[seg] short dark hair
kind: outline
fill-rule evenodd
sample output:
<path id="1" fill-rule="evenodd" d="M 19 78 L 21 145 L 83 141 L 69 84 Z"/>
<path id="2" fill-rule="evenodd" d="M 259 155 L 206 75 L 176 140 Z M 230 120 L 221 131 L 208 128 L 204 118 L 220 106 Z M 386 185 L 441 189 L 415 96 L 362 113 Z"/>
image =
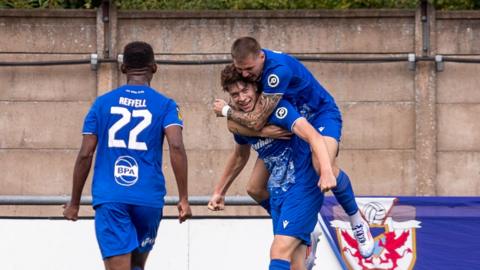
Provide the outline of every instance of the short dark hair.
<path id="1" fill-rule="evenodd" d="M 252 37 L 246 36 L 247 37 L 243 37 L 236 39 L 232 45 L 231 50 L 231 52 L 232 58 L 236 60 L 242 60 L 244 59 L 250 55 L 256 55 L 261 52 L 261 47 L 259 43 L 256 39 Z"/>
<path id="2" fill-rule="evenodd" d="M 232 64 L 228 64 L 230 65 L 225 66 L 221 73 L 221 84 L 223 91 L 229 92 L 228 91 L 230 90 L 228 88 L 232 85 L 238 82 L 242 82 L 246 84 L 249 83 L 254 83 L 242 77 L 240 73 L 238 73 L 234 65 Z"/>
<path id="3" fill-rule="evenodd" d="M 154 54 L 153 49 L 150 44 L 140 41 L 136 41 L 129 43 L 124 47 L 123 58 L 123 64 L 128 68 L 134 69 L 139 68 L 144 68 L 155 63 Z"/>

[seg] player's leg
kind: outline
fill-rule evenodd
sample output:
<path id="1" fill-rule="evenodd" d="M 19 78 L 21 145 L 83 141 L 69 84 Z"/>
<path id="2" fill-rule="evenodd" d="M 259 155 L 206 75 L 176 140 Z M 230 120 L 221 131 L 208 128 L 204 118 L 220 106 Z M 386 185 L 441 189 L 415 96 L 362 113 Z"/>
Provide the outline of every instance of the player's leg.
<path id="1" fill-rule="evenodd" d="M 138 245 L 135 229 L 131 221 L 129 213 L 129 205 L 118 203 L 105 203 L 95 207 L 95 230 L 97 239 L 106 269 L 111 270 L 131 270 L 131 253 Z"/>
<path id="2" fill-rule="evenodd" d="M 130 259 L 131 261 L 131 255 L 129 252 L 128 254 L 124 254 L 122 255 L 109 257 L 104 260 L 104 262 L 106 270 L 130 270 L 131 268 Z"/>
<path id="3" fill-rule="evenodd" d="M 337 177 L 339 173 L 339 169 L 336 165 L 336 158 L 338 151 L 338 142 L 336 139 L 322 134 L 322 136 L 326 146 L 330 160 L 331 166 L 332 166 L 333 174 Z M 315 155 L 314 156 L 312 152 L 312 160 L 315 168 L 318 173 L 320 170 L 320 165 L 318 160 Z"/>
<path id="4" fill-rule="evenodd" d="M 332 191 L 337 200 L 349 217 L 349 218 L 354 235 L 359 245 L 359 249 L 362 256 L 367 258 L 372 255 L 374 246 L 374 240 L 371 234 L 369 226 L 367 222 L 363 218 L 355 200 L 355 196 L 349 176 L 342 170 L 336 166 L 336 154 L 338 151 L 338 142 L 333 138 L 325 136 L 324 138 L 331 158 L 333 155 L 333 160 L 332 164 L 335 164 L 336 172 L 337 182 L 337 186 Z"/>
<path id="5" fill-rule="evenodd" d="M 273 232 L 276 237 L 276 232 L 279 227 L 278 223 L 279 224 L 282 212 L 281 210 L 282 204 L 282 200 L 275 200 L 271 201 L 273 202 L 271 206 L 271 212 L 270 212 L 273 228 Z M 287 257 L 283 259 L 271 257 L 269 268 L 269 270 L 273 270 L 290 269 L 290 259 Z M 275 236 L 270 249 L 271 252 L 274 245 L 273 245 L 275 241 Z"/>
<path id="6" fill-rule="evenodd" d="M 291 269 L 291 260 L 294 253 L 297 247 L 301 245 L 301 240 L 297 238 L 291 236 L 283 235 L 275 235 L 270 251 L 270 258 L 271 258 L 269 270 L 276 270 Z"/>
<path id="7" fill-rule="evenodd" d="M 290 261 L 292 269 L 305 269 L 306 247 L 311 245 L 311 234 L 317 223 L 317 215 L 322 205 L 324 196 L 316 184 L 317 174 L 312 170 L 311 175 L 303 175 L 308 179 L 312 179 L 312 181 L 306 181 L 306 183 L 299 183 L 292 186 L 284 196 L 279 215 L 271 216 L 274 221 L 274 240 L 271 251 L 271 259 L 280 259 L 285 266 L 285 261 Z M 302 245 L 301 251 L 296 249 Z M 272 204 L 276 205 L 274 197 Z"/>
<path id="8" fill-rule="evenodd" d="M 261 159 L 257 158 L 250 178 L 247 184 L 247 189 L 246 187 L 247 192 L 253 199 L 259 203 L 269 198 L 269 194 L 266 188 L 266 186 L 269 176 L 269 174 L 264 163 Z"/>
<path id="9" fill-rule="evenodd" d="M 132 252 L 131 261 L 132 270 L 144 270 L 147 258 L 148 258 L 149 252 L 145 252 L 141 253 L 136 250 Z"/>
<path id="10" fill-rule="evenodd" d="M 131 261 L 132 265 L 132 270 L 143 270 L 145 266 L 149 253 L 152 249 L 155 243 L 160 222 L 162 218 L 163 214 L 163 209 L 161 208 L 142 206 L 133 206 L 131 211 L 132 221 L 135 226 L 136 230 L 137 237 L 139 245 L 132 253 Z"/>
<path id="11" fill-rule="evenodd" d="M 328 151 L 330 157 L 333 170 L 337 180 L 337 186 L 331 190 L 339 203 L 348 215 L 351 216 L 359 213 L 357 204 L 355 200 L 355 195 L 352 187 L 351 182 L 347 174 L 340 169 L 336 164 L 336 156 L 338 152 L 338 141 L 334 138 L 327 136 L 323 136 L 323 138 L 327 147 Z"/>
<path id="12" fill-rule="evenodd" d="M 337 166 L 336 159 L 339 149 L 339 144 L 341 133 L 342 124 L 340 120 L 336 119 L 323 119 L 315 122 L 315 126 L 322 135 L 328 151 L 333 171 L 337 181 L 337 186 L 331 190 L 337 200 L 349 217 L 351 225 L 358 243 L 359 243 L 360 253 L 365 257 L 369 257 L 373 253 L 374 243 L 368 224 L 362 217 L 355 199 L 355 195 L 349 178 L 347 174 Z M 319 163 L 315 159 L 314 162 Z"/>
<path id="13" fill-rule="evenodd" d="M 307 250 L 307 246 L 303 244 L 300 244 L 294 252 L 291 259 L 291 270 L 306 270 L 305 259 Z"/>
<path id="14" fill-rule="evenodd" d="M 349 216 L 354 216 L 354 218 L 361 217 L 358 210 L 358 206 L 355 200 L 355 197 L 351 183 L 348 175 L 339 168 L 336 163 L 336 159 L 339 148 L 339 144 L 338 142 L 340 138 L 341 123 L 331 119 L 325 119 L 315 124 L 321 126 L 320 130 L 328 152 L 333 172 L 337 179 L 337 186 L 332 190 L 338 202 Z M 318 168 L 318 160 L 312 155 L 313 162 Z"/>
<path id="15" fill-rule="evenodd" d="M 247 188 L 246 189 L 248 194 L 258 203 L 270 213 L 269 194 L 267 190 L 267 184 L 269 176 L 269 172 L 266 168 L 265 164 L 262 159 L 257 158 L 250 178 L 247 184 Z"/>

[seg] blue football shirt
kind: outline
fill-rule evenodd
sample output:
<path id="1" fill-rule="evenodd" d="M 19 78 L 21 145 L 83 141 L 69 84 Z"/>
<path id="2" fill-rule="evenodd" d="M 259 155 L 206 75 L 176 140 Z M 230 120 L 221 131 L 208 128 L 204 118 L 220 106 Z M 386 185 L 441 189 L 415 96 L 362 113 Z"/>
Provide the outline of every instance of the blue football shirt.
<path id="1" fill-rule="evenodd" d="M 328 117 L 341 118 L 340 112 L 332 96 L 320 84 L 303 64 L 295 58 L 287 54 L 279 52 L 263 49 L 265 56 L 265 60 L 262 74 L 260 80 L 260 84 L 265 94 L 280 94 L 296 108 L 298 112 L 310 122 L 314 119 Z"/>
<path id="2" fill-rule="evenodd" d="M 84 120 L 83 134 L 95 134 L 98 140 L 92 187 L 93 206 L 107 202 L 118 202 L 155 207 L 162 207 L 164 203 L 164 197 L 166 193 L 164 176 L 162 172 L 162 149 L 164 138 L 164 130 L 171 125 L 183 126 L 183 122 L 177 105 L 175 101 L 166 97 L 148 86 L 124 85 L 97 98 Z"/>
<path id="3" fill-rule="evenodd" d="M 258 153 L 259 158 L 263 160 L 270 175 L 267 186 L 268 190 L 272 196 L 282 196 L 293 184 L 304 184 L 310 181 L 318 181 L 318 176 L 314 169 L 311 159 L 311 154 L 310 145 L 294 134 L 290 140 L 283 140 L 268 138 L 249 137 L 234 134 L 235 141 L 239 144 L 250 144 L 253 149 Z M 269 118 L 268 122 L 291 131 L 296 121 L 302 117 L 289 102 L 282 99 L 277 106 Z"/>

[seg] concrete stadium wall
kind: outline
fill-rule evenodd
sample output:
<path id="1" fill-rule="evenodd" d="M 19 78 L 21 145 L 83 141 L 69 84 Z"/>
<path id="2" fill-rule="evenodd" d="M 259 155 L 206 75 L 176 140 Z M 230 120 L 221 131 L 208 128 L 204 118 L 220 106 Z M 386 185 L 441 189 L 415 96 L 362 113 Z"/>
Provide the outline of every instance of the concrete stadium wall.
<path id="1" fill-rule="evenodd" d="M 0 10 L 0 62 L 17 61 L 89 59 L 91 53 L 98 53 L 99 57 L 115 59 L 126 43 L 135 40 L 143 40 L 152 44 L 159 59 L 185 60 L 200 59 L 229 59 L 230 44 L 238 37 L 248 35 L 256 37 L 264 47 L 301 55 L 324 56 L 405 56 L 413 52 L 419 57 L 441 55 L 479 58 L 480 52 L 480 12 L 439 12 L 428 7 L 429 42 L 427 50 L 423 50 L 424 42 L 420 10 L 361 10 L 339 11 L 146 12 L 118 11 L 110 6 L 110 12 L 65 10 L 48 11 Z M 480 191 L 480 122 L 475 120 L 480 111 L 479 64 L 445 63 L 445 71 L 437 72 L 433 62 L 418 62 L 414 71 L 408 69 L 408 62 L 376 63 L 347 63 L 307 62 L 306 64 L 318 79 L 335 97 L 343 113 L 344 124 L 339 163 L 350 175 L 357 195 L 405 195 L 478 196 Z M 73 165 L 81 139 L 80 132 L 84 116 L 95 97 L 125 82 L 116 64 L 101 64 L 95 72 L 89 65 L 35 67 L 0 67 L 0 181 L 0 195 L 62 195 L 70 193 Z M 219 73 L 223 65 L 182 66 L 160 65 L 152 86 L 173 98 L 180 104 L 185 120 L 184 138 L 189 159 L 190 193 L 194 195 L 209 195 L 219 178 L 234 141 L 225 128 L 225 119 L 215 117 L 209 106 L 215 97 L 225 97 L 219 86 Z M 36 207 L 0 206 L 0 215 L 60 215 L 59 207 Z M 230 195 L 246 195 L 244 188 L 253 164 L 254 156 L 231 190 Z M 264 215 L 259 207 L 231 207 L 224 215 Z M 167 157 L 165 167 L 169 195 L 176 195 L 176 186 Z M 211 215 L 202 207 L 196 207 L 195 214 Z M 88 182 L 84 194 L 91 193 Z M 165 213 L 175 214 L 172 208 Z M 87 207 L 84 214 L 92 214 Z"/>

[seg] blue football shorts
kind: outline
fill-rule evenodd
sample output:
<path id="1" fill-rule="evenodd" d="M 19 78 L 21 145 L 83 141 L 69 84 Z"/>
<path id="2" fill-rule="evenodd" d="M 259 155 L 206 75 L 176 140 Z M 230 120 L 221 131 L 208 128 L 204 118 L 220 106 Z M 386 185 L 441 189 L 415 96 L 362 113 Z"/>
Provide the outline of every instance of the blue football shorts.
<path id="1" fill-rule="evenodd" d="M 272 196 L 270 200 L 271 206 L 271 213 L 274 235 L 284 235 L 294 237 L 301 240 L 303 244 L 309 246 L 311 243 L 310 235 L 316 225 L 318 218 L 317 216 L 323 203 L 324 195 L 316 184 L 316 182 L 307 186 L 300 183 L 295 184 L 286 192 L 280 196 Z"/>
<path id="2" fill-rule="evenodd" d="M 337 142 L 340 142 L 342 129 L 342 122 L 341 118 L 337 117 L 321 116 L 321 115 L 313 119 L 310 119 L 310 122 L 315 129 L 320 132 L 321 135 L 331 137 L 337 140 Z"/>
<path id="3" fill-rule="evenodd" d="M 110 257 L 129 253 L 135 251 L 142 253 L 150 251 L 153 247 L 157 234 L 158 229 L 163 213 L 163 208 L 159 208 L 119 203 L 104 203 L 95 207 L 95 230 L 97 239 L 103 259 Z"/>

